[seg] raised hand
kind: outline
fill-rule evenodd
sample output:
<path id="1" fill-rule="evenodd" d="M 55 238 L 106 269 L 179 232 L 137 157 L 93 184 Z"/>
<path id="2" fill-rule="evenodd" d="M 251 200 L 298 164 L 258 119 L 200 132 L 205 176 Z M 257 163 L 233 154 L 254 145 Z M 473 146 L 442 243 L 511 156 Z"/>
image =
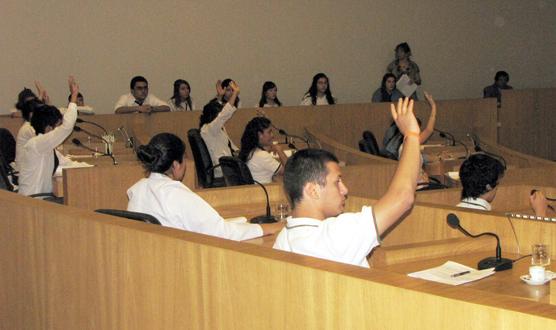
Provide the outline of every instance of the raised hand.
<path id="1" fill-rule="evenodd" d="M 391 110 L 392 116 L 397 126 L 404 135 L 406 135 L 410 132 L 416 134 L 420 134 L 420 128 L 414 114 L 413 109 L 414 101 L 408 98 L 398 100 L 397 107 L 392 102 L 391 106 Z"/>
<path id="2" fill-rule="evenodd" d="M 223 89 L 221 84 L 222 84 L 221 80 L 218 80 L 216 83 L 216 87 L 217 97 L 221 97 L 225 94 L 225 90 L 224 87 Z"/>

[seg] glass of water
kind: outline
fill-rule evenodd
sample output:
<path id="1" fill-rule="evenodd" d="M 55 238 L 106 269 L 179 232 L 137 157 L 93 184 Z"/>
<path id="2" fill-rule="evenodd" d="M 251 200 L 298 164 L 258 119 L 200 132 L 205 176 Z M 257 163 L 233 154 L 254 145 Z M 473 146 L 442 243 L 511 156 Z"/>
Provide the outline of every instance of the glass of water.
<path id="1" fill-rule="evenodd" d="M 280 203 L 276 205 L 276 210 L 275 214 L 278 221 L 286 221 L 286 219 L 289 215 L 289 205 L 285 203 Z"/>
<path id="2" fill-rule="evenodd" d="M 532 257 L 531 262 L 533 266 L 540 266 L 545 267 L 549 265 L 551 260 L 550 257 L 550 252 L 549 245 L 543 244 L 535 244 L 533 245 L 532 246 Z"/>

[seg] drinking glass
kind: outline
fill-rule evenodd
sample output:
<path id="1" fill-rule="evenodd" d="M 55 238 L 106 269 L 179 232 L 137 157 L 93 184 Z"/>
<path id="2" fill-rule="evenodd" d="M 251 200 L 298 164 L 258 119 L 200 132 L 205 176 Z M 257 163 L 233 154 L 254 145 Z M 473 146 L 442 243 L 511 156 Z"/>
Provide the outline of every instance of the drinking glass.
<path id="1" fill-rule="evenodd" d="M 286 219 L 289 215 L 289 205 L 284 203 L 280 203 L 276 205 L 276 214 L 278 221 L 285 221 Z"/>
<path id="2" fill-rule="evenodd" d="M 535 244 L 533 245 L 532 246 L 532 255 L 531 262 L 533 266 L 540 266 L 545 267 L 549 265 L 551 260 L 550 259 L 550 253 L 549 246 L 545 244 Z"/>

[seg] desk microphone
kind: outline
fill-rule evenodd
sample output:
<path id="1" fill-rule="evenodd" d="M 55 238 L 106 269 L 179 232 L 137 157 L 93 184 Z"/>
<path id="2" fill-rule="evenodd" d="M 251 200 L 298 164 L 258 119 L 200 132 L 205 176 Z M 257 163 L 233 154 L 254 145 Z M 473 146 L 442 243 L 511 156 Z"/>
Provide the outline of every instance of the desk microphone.
<path id="1" fill-rule="evenodd" d="M 273 223 L 277 222 L 274 216 L 271 215 L 271 210 L 269 198 L 268 193 L 264 185 L 259 182 L 255 180 L 252 180 L 261 187 L 264 191 L 266 199 L 266 214 L 252 218 L 249 222 L 252 223 L 260 224 L 269 223 Z"/>
<path id="2" fill-rule="evenodd" d="M 108 132 L 105 128 L 100 125 L 96 123 L 84 120 L 80 118 L 77 118 L 76 121 L 78 123 L 84 123 L 88 124 L 93 125 L 102 129 L 105 133 L 106 134 L 108 134 Z"/>
<path id="3" fill-rule="evenodd" d="M 447 215 L 447 222 L 449 226 L 455 229 L 459 230 L 467 236 L 475 238 L 486 235 L 495 237 L 497 241 L 496 252 L 496 257 L 489 257 L 479 261 L 478 266 L 479 270 L 491 268 L 495 267 L 494 268 L 495 271 L 501 271 L 513 268 L 513 261 L 506 258 L 502 258 L 501 248 L 500 243 L 500 239 L 496 234 L 489 232 L 482 233 L 477 235 L 472 235 L 462 227 L 461 227 L 459 219 L 455 214 L 451 213 Z"/>
<path id="4" fill-rule="evenodd" d="M 126 141 L 126 147 L 128 147 L 134 149 L 134 151 L 136 151 L 136 147 L 134 139 L 128 133 L 125 127 L 126 126 L 122 126 L 117 129 L 121 134 Z"/>
<path id="5" fill-rule="evenodd" d="M 108 144 L 108 143 L 104 138 L 100 136 L 90 132 L 78 126 L 74 126 L 73 130 L 77 132 L 82 132 L 86 134 L 91 137 L 93 137 L 104 142 L 104 143 Z"/>
<path id="6" fill-rule="evenodd" d="M 282 135 L 286 136 L 286 138 L 289 137 L 293 139 L 299 139 L 306 143 L 307 147 L 307 148 L 311 148 L 310 147 L 309 141 L 305 138 L 297 135 L 288 134 L 285 130 L 282 129 L 278 129 L 279 134 Z M 295 149 L 297 149 L 296 147 Z"/>
<path id="7" fill-rule="evenodd" d="M 112 154 L 111 154 L 100 152 L 89 147 L 83 144 L 82 144 L 80 140 L 76 138 L 74 138 L 73 140 L 72 138 L 72 143 L 77 146 L 93 152 L 101 154 L 101 155 L 110 157 L 113 161 L 113 165 L 118 165 L 118 163 Z"/>
<path id="8" fill-rule="evenodd" d="M 440 130 L 435 128 L 434 131 L 438 132 L 440 137 L 445 138 L 447 138 L 451 140 L 451 146 L 455 146 L 457 144 L 456 143 L 461 145 L 465 148 L 466 154 L 465 159 L 467 159 L 468 158 L 470 153 L 468 148 L 465 144 L 460 141 L 455 139 L 454 135 L 448 132 Z"/>

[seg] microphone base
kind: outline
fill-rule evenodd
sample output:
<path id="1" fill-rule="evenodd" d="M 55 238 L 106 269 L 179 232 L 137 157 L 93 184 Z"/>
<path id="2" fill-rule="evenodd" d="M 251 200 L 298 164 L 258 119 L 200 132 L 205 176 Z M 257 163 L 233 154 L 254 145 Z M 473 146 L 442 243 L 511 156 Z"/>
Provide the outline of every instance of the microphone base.
<path id="1" fill-rule="evenodd" d="M 505 270 L 512 269 L 513 265 L 513 264 L 512 260 L 506 258 L 502 258 L 498 259 L 495 257 L 489 257 L 479 261 L 478 266 L 478 270 L 481 270 L 495 267 L 494 268 L 495 271 L 501 271 Z"/>
<path id="2" fill-rule="evenodd" d="M 261 215 L 263 216 L 258 216 L 253 218 L 248 221 L 251 223 L 258 224 L 273 223 L 277 222 L 277 221 L 274 216 L 270 215 L 272 216 Z"/>

